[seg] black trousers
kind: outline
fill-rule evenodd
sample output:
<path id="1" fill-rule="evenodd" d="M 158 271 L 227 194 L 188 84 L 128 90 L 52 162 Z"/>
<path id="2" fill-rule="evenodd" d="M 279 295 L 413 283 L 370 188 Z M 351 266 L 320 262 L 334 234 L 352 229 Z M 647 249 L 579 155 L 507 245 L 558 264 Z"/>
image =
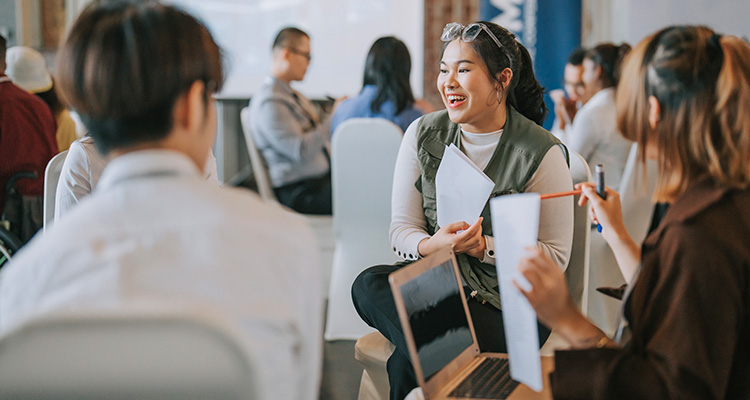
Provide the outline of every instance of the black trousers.
<path id="1" fill-rule="evenodd" d="M 332 215 L 332 198 L 331 175 L 329 173 L 321 177 L 309 179 L 275 188 L 274 191 L 280 203 L 300 213 L 322 215 Z"/>
<path id="2" fill-rule="evenodd" d="M 362 272 L 356 279 L 352 287 L 352 297 L 354 305 L 361 318 L 369 325 L 381 332 L 388 340 L 395 345 L 395 350 L 387 363 L 387 368 L 390 385 L 390 400 L 402 400 L 411 390 L 417 386 L 416 377 L 409 358 L 408 350 L 388 280 L 388 275 L 402 266 L 382 265 L 372 267 Z M 468 303 L 476 334 L 479 347 L 482 352 L 507 352 L 503 326 L 502 313 L 488 303 L 484 304 L 472 299 Z M 551 332 L 544 326 L 538 323 L 540 348 Z"/>

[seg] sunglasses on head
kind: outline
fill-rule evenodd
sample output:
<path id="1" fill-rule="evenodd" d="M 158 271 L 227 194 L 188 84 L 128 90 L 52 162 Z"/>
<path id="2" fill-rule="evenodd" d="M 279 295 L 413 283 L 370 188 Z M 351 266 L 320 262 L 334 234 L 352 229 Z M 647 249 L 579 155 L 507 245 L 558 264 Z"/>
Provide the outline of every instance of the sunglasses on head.
<path id="1" fill-rule="evenodd" d="M 459 38 L 464 42 L 471 42 L 475 40 L 482 31 L 485 31 L 501 50 L 505 53 L 505 49 L 504 47 L 494 33 L 483 23 L 472 23 L 466 26 L 456 22 L 446 24 L 440 39 L 445 42 L 449 42 Z M 512 60 L 508 56 L 508 62 L 509 60 L 511 71 L 512 69 Z"/>

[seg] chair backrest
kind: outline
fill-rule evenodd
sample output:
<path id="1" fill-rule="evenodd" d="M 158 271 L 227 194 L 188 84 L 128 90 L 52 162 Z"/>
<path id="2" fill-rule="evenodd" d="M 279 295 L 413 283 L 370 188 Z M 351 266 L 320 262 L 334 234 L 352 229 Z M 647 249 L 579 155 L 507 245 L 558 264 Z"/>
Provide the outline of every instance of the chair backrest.
<path id="1" fill-rule="evenodd" d="M 134 398 L 159 399 L 173 398 L 256 399 L 255 363 L 230 326 L 218 320 L 201 315 L 85 315 L 65 313 L 54 313 L 35 318 L 7 333 L 0 340 L 0 398 L 60 398 L 64 399 L 107 398 Z"/>
<path id="2" fill-rule="evenodd" d="M 653 197 L 658 179 L 658 166 L 656 160 L 647 160 L 645 175 L 640 161 L 638 157 L 638 144 L 634 143 L 631 147 L 630 151 L 619 187 L 624 221 L 626 229 L 635 242 L 640 244 L 645 238 L 652 219 L 654 207 Z M 646 180 L 644 186 L 644 176 Z"/>
<path id="3" fill-rule="evenodd" d="M 651 222 L 654 208 L 653 197 L 658 177 L 658 167 L 656 162 L 652 160 L 647 160 L 645 174 L 638 156 L 638 144 L 632 144 L 619 187 L 622 215 L 626 230 L 635 242 L 639 244 L 644 240 Z M 619 287 L 626 282 L 610 247 L 600 234 L 594 232 L 591 237 L 590 254 L 590 267 L 587 286 L 591 299 L 586 306 L 588 318 L 606 333 L 610 335 L 617 329 L 621 306 L 621 301 L 599 293 L 592 291 L 598 287 Z"/>
<path id="4" fill-rule="evenodd" d="M 240 113 L 242 128 L 250 159 L 253 174 L 259 194 L 264 201 L 273 202 L 277 202 L 275 194 L 271 185 L 267 167 L 264 160 L 258 150 L 255 144 L 250 126 L 250 112 L 249 107 L 244 107 Z"/>
<path id="5" fill-rule="evenodd" d="M 395 164 L 403 135 L 401 129 L 391 121 L 375 118 L 357 118 L 345 121 L 337 128 L 332 137 L 332 164 L 333 224 L 335 243 L 333 266 L 329 294 L 327 326 L 325 336 L 327 340 L 342 339 L 356 339 L 372 331 L 357 314 L 351 300 L 351 285 L 358 274 L 366 268 L 378 264 L 392 263 L 397 260 L 391 249 L 388 235 L 391 215 L 391 194 Z"/>
<path id="6" fill-rule="evenodd" d="M 586 286 L 589 269 L 590 225 L 590 217 L 587 207 L 579 207 L 577 204 L 580 195 L 574 197 L 574 230 L 573 241 L 568 266 L 565 273 L 569 288 L 570 293 L 578 306 L 585 312 L 583 306 L 587 301 L 588 292 Z M 591 181 L 591 171 L 586 161 L 580 154 L 570 151 L 570 172 L 574 184 L 585 182 Z"/>
<path id="7" fill-rule="evenodd" d="M 45 233 L 49 226 L 54 222 L 55 210 L 56 191 L 59 179 L 68 150 L 65 150 L 56 155 L 49 161 L 45 170 L 44 183 L 44 191 L 43 222 L 43 230 Z"/>

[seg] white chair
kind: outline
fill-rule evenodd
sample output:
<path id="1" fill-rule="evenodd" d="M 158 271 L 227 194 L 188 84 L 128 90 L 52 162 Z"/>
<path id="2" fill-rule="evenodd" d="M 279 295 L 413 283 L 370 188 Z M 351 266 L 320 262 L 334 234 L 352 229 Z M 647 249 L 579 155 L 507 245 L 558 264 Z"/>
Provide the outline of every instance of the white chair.
<path id="1" fill-rule="evenodd" d="M 578 306 L 585 312 L 583 305 L 587 303 L 588 291 L 586 288 L 586 282 L 589 270 L 590 260 L 590 228 L 591 224 L 590 217 L 587 207 L 579 207 L 577 204 L 580 196 L 574 196 L 574 232 L 572 246 L 568 266 L 565 271 L 566 278 L 568 283 L 569 291 Z M 591 181 L 591 171 L 585 159 L 580 154 L 570 151 L 570 170 L 573 183 L 576 184 Z"/>
<path id="2" fill-rule="evenodd" d="M 252 170 L 259 194 L 264 201 L 271 202 L 277 202 L 275 194 L 271 185 L 270 180 L 265 162 L 259 152 L 255 143 L 250 126 L 250 111 L 247 106 L 241 110 L 240 114 L 242 127 L 251 163 Z"/>
<path id="3" fill-rule="evenodd" d="M 619 187 L 623 218 L 627 231 L 636 243 L 640 244 L 644 240 L 651 222 L 654 206 L 653 197 L 658 177 L 658 168 L 656 162 L 649 159 L 646 164 L 645 185 L 644 184 L 644 172 L 638 157 L 638 144 L 633 144 L 630 151 Z M 599 233 L 593 227 L 591 241 L 589 279 L 587 286 L 590 294 L 587 306 L 587 315 L 597 326 L 610 336 L 615 332 L 622 302 L 596 291 L 596 287 L 618 287 L 626 282 L 621 272 L 615 258 L 609 246 Z"/>
<path id="4" fill-rule="evenodd" d="M 591 224 L 589 212 L 587 207 L 579 207 L 577 203 L 580 196 L 574 196 L 574 229 L 573 240 L 568 265 L 565 271 L 569 292 L 579 308 L 586 314 L 585 306 L 588 296 L 587 283 L 589 271 L 590 245 L 590 228 Z M 570 151 L 570 173 L 574 184 L 591 181 L 591 171 L 585 159 L 580 154 Z M 552 356 L 555 350 L 570 347 L 557 333 L 553 331 L 539 352 L 545 356 Z"/>
<path id="5" fill-rule="evenodd" d="M 403 134 L 400 128 L 389 120 L 375 118 L 358 118 L 345 121 L 334 132 L 332 143 L 333 222 L 335 246 L 327 312 L 325 340 L 349 339 L 354 340 L 374 330 L 365 324 L 355 311 L 351 297 L 351 287 L 356 277 L 365 269 L 374 265 L 395 263 L 397 258 L 391 249 L 388 235 L 391 215 L 391 194 L 395 164 Z"/>
<path id="6" fill-rule="evenodd" d="M 37 317 L 5 334 L 0 341 L 0 399 L 18 398 L 97 399 L 127 398 L 160 399 L 176 398 L 185 399 L 257 399 L 256 371 L 258 367 L 251 354 L 229 325 L 203 315 L 92 314 L 53 313 Z"/>
<path id="7" fill-rule="evenodd" d="M 43 232 L 45 232 L 51 225 L 54 221 L 55 211 L 56 190 L 64 162 L 68 151 L 66 150 L 54 156 L 49 162 L 45 170 L 44 183 L 44 191 L 43 200 L 44 204 L 43 209 Z"/>
<path id="8" fill-rule="evenodd" d="M 266 164 L 256 146 L 250 126 L 250 112 L 249 107 L 244 107 L 240 113 L 241 123 L 254 177 L 260 197 L 265 201 L 279 204 L 272 187 Z M 319 255 L 319 264 L 323 269 L 324 279 L 323 281 L 326 286 L 330 282 L 331 266 L 333 262 L 334 243 L 333 232 L 333 220 L 331 216 L 319 215 L 305 215 L 312 228 L 315 233 L 318 243 Z"/>

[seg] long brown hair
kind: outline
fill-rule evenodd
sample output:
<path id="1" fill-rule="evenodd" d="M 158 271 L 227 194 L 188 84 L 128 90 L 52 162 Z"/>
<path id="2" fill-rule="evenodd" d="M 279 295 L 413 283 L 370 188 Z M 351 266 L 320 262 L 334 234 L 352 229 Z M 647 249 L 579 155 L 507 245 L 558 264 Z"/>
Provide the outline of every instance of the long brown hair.
<path id="1" fill-rule="evenodd" d="M 750 88 L 750 48 L 747 43 L 735 37 L 717 35 L 710 28 L 698 26 L 672 26 L 664 29 L 648 37 L 638 44 L 626 61 L 617 94 L 617 126 L 626 138 L 639 143 L 641 160 L 645 162 L 646 146 L 652 146 L 657 150 L 660 175 L 655 197 L 656 201 L 670 201 L 680 195 L 697 179 L 707 175 L 720 185 L 733 188 L 750 188 Z M 651 129 L 648 119 L 650 96 L 656 97 L 660 107 L 659 121 L 655 129 Z"/>

